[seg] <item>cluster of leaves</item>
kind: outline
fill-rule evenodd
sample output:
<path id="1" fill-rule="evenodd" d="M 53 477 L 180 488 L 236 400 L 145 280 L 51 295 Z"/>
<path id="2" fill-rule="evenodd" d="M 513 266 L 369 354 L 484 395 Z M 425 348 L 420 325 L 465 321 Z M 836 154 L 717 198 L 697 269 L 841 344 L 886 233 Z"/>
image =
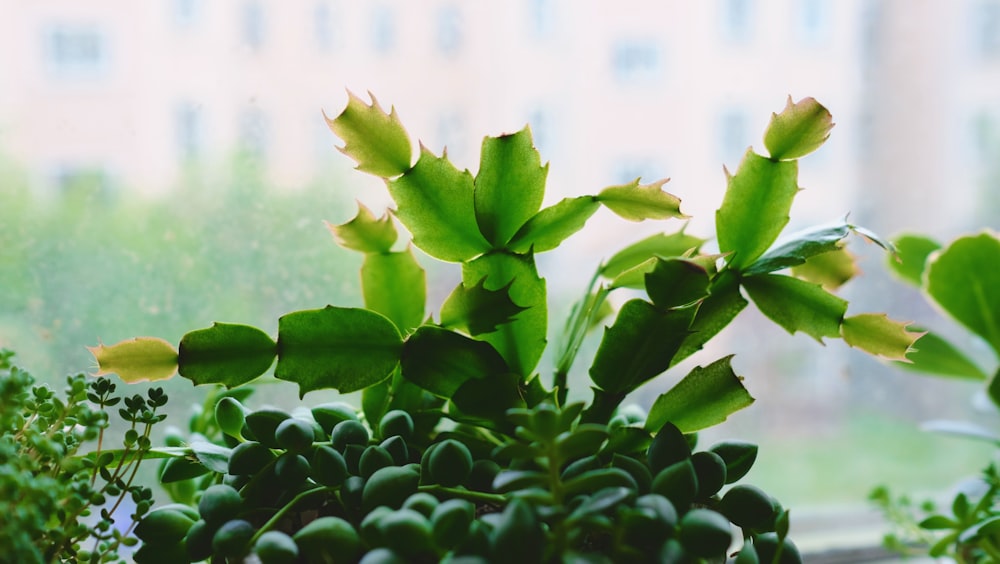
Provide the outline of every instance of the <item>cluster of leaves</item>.
<path id="1" fill-rule="evenodd" d="M 945 246 L 925 236 L 906 234 L 895 239 L 899 260 L 890 262 L 890 268 L 899 278 L 920 288 L 928 300 L 967 329 L 973 338 L 985 343 L 1000 361 L 1000 273 L 989 265 L 1000 264 L 1000 237 L 995 232 L 985 231 L 960 237 Z M 891 547 L 912 550 L 912 545 L 923 546 L 932 557 L 950 556 L 961 562 L 994 562 L 1000 560 L 1000 478 L 993 464 L 971 482 L 977 487 L 956 494 L 949 515 L 939 513 L 932 503 L 917 508 L 904 496 L 894 500 L 885 487 L 878 488 L 871 496 L 898 530 L 887 537 L 886 544 Z M 910 362 L 899 366 L 913 371 L 937 376 L 986 382 L 986 393 L 996 408 L 1000 408 L 1000 363 L 993 370 L 984 370 L 967 352 L 931 330 L 920 339 L 918 348 L 908 356 Z M 982 440 L 1000 448 L 1000 434 L 970 422 L 938 420 L 925 423 L 925 429 Z"/>
<path id="2" fill-rule="evenodd" d="M 571 557 L 586 561 L 722 562 L 733 543 L 732 525 L 741 528 L 745 540 L 737 562 L 801 562 L 797 548 L 788 538 L 788 513 L 771 497 L 751 485 L 731 485 L 745 475 L 756 460 L 757 446 L 730 440 L 693 453 L 696 438 L 667 423 L 655 436 L 641 429 L 643 414 L 627 409 L 610 426 L 578 422 L 584 404 L 571 404 L 560 410 L 548 403 L 508 412 L 509 420 L 516 426 L 512 437 L 500 444 L 477 428 L 461 425 L 430 438 L 420 434 L 407 411 L 390 410 L 374 430 L 344 403 L 323 404 L 291 414 L 271 407 L 251 412 L 233 397 L 222 397 L 214 410 L 217 426 L 226 433 L 225 471 L 201 470 L 210 481 L 192 505 L 173 504 L 154 509 L 135 530 L 144 543 L 134 558 L 141 563 L 241 560 L 252 554 L 264 564 L 342 562 L 557 562 Z M 199 458 L 209 453 L 195 446 Z"/>
<path id="3" fill-rule="evenodd" d="M 34 385 L 34 379 L 29 373 L 11 364 L 12 353 L 3 350 L 0 354 L 0 531 L 0 553 L 15 562 L 99 562 L 118 561 L 120 547 L 136 545 L 136 539 L 131 534 L 132 527 L 146 514 L 152 503 L 152 489 L 133 483 L 140 462 L 151 447 L 149 436 L 152 426 L 166 417 L 158 412 L 168 399 L 159 389 L 151 389 L 146 396 L 115 396 L 115 384 L 106 378 L 89 382 L 83 373 L 67 377 L 63 399 L 45 385 Z M 120 403 L 118 414 L 129 426 L 124 434 L 122 448 L 115 450 L 103 450 L 104 435 L 109 423 L 108 411 Z M 127 500 L 135 507 L 125 523 L 115 515 Z M 79 451 L 86 443 L 97 440 L 97 450 L 84 456 Z"/>
<path id="4" fill-rule="evenodd" d="M 270 512 L 267 523 L 237 517 L 233 542 L 225 525 L 175 507 L 163 518 L 188 523 L 167 540 L 150 537 L 150 556 L 195 549 L 195 555 L 242 553 L 275 528 L 270 522 L 292 514 L 302 528 L 291 537 L 316 529 L 295 509 L 303 497 L 336 495 L 343 512 L 336 537 L 351 527 L 371 549 L 386 548 L 365 537 L 364 521 L 382 506 L 400 507 L 409 497 L 365 503 L 369 483 L 390 472 L 409 494 L 434 494 L 443 504 L 454 498 L 496 507 L 482 527 L 501 535 L 506 521 L 539 543 L 518 542 L 519 550 L 543 550 L 544 559 L 587 549 L 609 557 L 679 550 L 699 558 L 720 559 L 728 547 L 730 523 L 737 523 L 752 540 L 740 554 L 749 563 L 757 546 L 783 547 L 788 517 L 763 492 L 733 488 L 755 509 L 752 525 L 725 510 L 728 493 L 715 500 L 726 478 L 729 460 L 712 450 L 675 456 L 667 462 L 645 454 L 644 444 L 689 435 L 721 421 L 754 401 L 726 356 L 691 371 L 655 401 L 647 413 L 616 428 L 628 395 L 701 348 L 750 304 L 744 291 L 763 313 L 791 333 L 802 331 L 816 339 L 837 338 L 873 354 L 902 360 L 917 336 L 881 314 L 846 315 L 847 302 L 830 292 L 855 273 L 843 240 L 854 231 L 887 247 L 876 236 L 844 221 L 794 234 L 779 243 L 797 187 L 797 159 L 821 146 L 833 125 L 828 110 L 808 97 L 774 115 L 764 137 L 769 157 L 749 150 L 735 174 L 728 174 L 728 190 L 715 218 L 719 254 L 701 253 L 705 240 L 683 232 L 655 235 L 627 247 L 601 265 L 568 320 L 550 385 L 535 371 L 547 343 L 548 317 L 546 284 L 535 268 L 535 254 L 555 249 L 602 207 L 629 221 L 684 218 L 678 198 L 662 190 L 665 180 L 642 185 L 639 180 L 542 207 L 547 169 L 533 145 L 529 129 L 483 141 L 479 173 L 473 176 L 423 147 L 414 163 L 412 145 L 396 114 L 352 96 L 344 112 L 328 122 L 359 169 L 383 178 L 397 208 L 379 218 L 362 206 L 351 222 L 329 227 L 338 243 L 364 255 L 361 278 L 365 308 L 335 307 L 289 313 L 279 318 L 277 339 L 252 326 L 224 323 L 185 334 L 177 349 L 162 339 L 141 338 L 92 349 L 102 372 L 116 372 L 128 381 L 167 378 L 178 372 L 195 383 L 237 387 L 253 381 L 273 365 L 276 378 L 297 383 L 301 395 L 323 388 L 362 393 L 361 415 L 370 430 L 380 429 L 389 414 L 405 414 L 414 428 L 406 453 L 424 453 L 418 461 L 399 457 L 386 445 L 360 441 L 338 450 L 336 433 L 312 409 L 313 419 L 256 411 L 240 426 L 219 423 L 229 438 L 213 448 L 232 448 L 224 468 L 208 448 L 191 445 L 186 458 L 225 478 L 252 516 Z M 590 404 L 567 404 L 568 375 L 587 332 L 614 313 L 607 298 L 613 291 L 626 289 L 643 294 L 624 302 L 605 332 L 589 370 L 594 396 Z M 410 245 L 442 261 L 461 264 L 462 281 L 433 316 L 427 314 L 425 275 Z M 500 465 L 481 499 L 453 489 L 463 482 L 435 478 L 433 458 L 460 451 L 469 455 L 452 459 L 453 466 Z M 357 470 L 332 487 L 318 471 L 317 452 Z M 644 545 L 627 526 L 650 527 L 649 516 L 676 544 Z M 297 446 L 267 443 L 282 425 L 301 427 Z M 250 471 L 232 466 L 251 448 L 259 458 Z M 782 562 L 781 551 L 762 549 L 765 562 Z M 663 503 L 646 495 L 667 499 L 679 521 L 675 528 Z M 400 243 L 395 219 L 413 238 Z M 710 551 L 688 536 L 712 538 Z M 200 520 L 198 540 L 185 539 Z M 687 529 L 684 520 L 694 513 L 697 526 Z M 266 429 L 254 427 L 257 419 L 270 421 Z M 275 491 L 262 483 L 288 486 Z M 497 551 L 470 554 L 496 557 Z"/>

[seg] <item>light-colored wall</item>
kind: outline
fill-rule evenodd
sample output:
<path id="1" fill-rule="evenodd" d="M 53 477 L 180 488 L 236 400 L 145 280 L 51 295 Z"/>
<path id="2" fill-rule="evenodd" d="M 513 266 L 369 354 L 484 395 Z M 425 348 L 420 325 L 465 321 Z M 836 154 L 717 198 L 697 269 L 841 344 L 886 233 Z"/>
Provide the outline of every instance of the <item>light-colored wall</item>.
<path id="1" fill-rule="evenodd" d="M 144 3 L 0 0 L 5 16 L 0 23 L 0 150 L 26 165 L 40 181 L 62 165 L 103 167 L 126 189 L 153 193 L 167 191 L 181 171 L 175 116 L 183 103 L 191 103 L 201 117 L 203 161 L 219 164 L 238 146 L 242 116 L 253 110 L 264 116 L 270 181 L 282 187 L 301 186 L 323 169 L 349 167 L 324 131 L 320 110 L 334 116 L 346 102 L 346 90 L 375 93 L 384 106 L 395 105 L 412 134 L 438 153 L 447 143 L 453 160 L 475 171 L 481 136 L 515 130 L 532 120 L 545 159 L 550 161 L 550 200 L 620 182 L 627 169 L 673 179 L 668 188 L 682 197 L 698 228 L 708 230 L 724 187 L 723 164 L 735 170 L 739 153 L 723 149 L 720 137 L 726 114 L 743 116 L 745 143 L 761 150 L 759 139 L 770 112 L 780 110 L 787 96 L 814 96 L 831 109 L 838 124 L 826 148 L 802 164 L 798 220 L 833 219 L 874 187 L 884 187 L 882 198 L 948 188 L 967 141 L 970 106 L 998 107 L 997 61 L 954 65 L 971 57 L 964 35 L 981 0 L 958 3 L 848 0 L 709 0 L 704 2 L 660 1 L 536 0 L 461 2 L 452 0 L 306 1 L 289 4 L 258 0 L 263 22 L 261 47 L 254 50 L 241 37 L 243 11 L 250 0 L 219 2 L 188 0 L 197 11 L 187 24 L 177 19 L 176 10 L 183 0 L 157 0 Z M 45 33 L 56 26 L 94 26 L 107 39 L 107 66 L 94 77 L 74 78 L 55 74 L 45 55 Z M 329 10 L 331 41 L 326 51 L 317 44 L 315 16 L 321 3 Z M 629 77 L 614 66 L 630 49 L 653 62 Z M 456 50 L 442 51 L 439 26 L 445 13 L 455 16 Z M 745 33 L 727 32 L 727 5 L 747 6 Z M 380 20 L 392 30 L 390 45 L 381 53 L 375 45 Z M 802 23 L 806 5 L 819 6 L 819 22 L 812 31 Z M 865 51 L 866 26 L 874 26 L 878 37 L 873 52 Z M 970 205 L 955 201 L 946 213 L 961 217 Z M 871 136 L 867 160 L 858 158 L 865 135 Z M 378 184 L 360 175 L 348 178 L 362 187 Z"/>

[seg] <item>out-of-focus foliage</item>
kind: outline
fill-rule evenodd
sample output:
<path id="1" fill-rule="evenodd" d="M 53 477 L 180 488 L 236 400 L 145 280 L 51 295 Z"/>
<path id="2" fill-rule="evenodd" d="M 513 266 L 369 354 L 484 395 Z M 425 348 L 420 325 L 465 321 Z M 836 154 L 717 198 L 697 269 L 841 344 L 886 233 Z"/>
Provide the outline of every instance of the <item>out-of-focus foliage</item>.
<path id="1" fill-rule="evenodd" d="M 20 356 L 40 373 L 61 374 L 89 365 L 90 357 L 82 343 L 115 342 L 139 329 L 177 339 L 187 330 L 215 319 L 254 324 L 271 329 L 277 316 L 289 310 L 320 307 L 330 303 L 360 303 L 356 254 L 330 245 L 316 210 L 330 217 L 353 202 L 328 179 L 295 189 L 270 188 L 256 169 L 232 167 L 233 173 L 191 174 L 165 197 L 140 194 L 137 187 L 110 185 L 94 174 L 57 188 L 29 182 L 13 165 L 0 163 L 0 344 L 19 350 Z"/>

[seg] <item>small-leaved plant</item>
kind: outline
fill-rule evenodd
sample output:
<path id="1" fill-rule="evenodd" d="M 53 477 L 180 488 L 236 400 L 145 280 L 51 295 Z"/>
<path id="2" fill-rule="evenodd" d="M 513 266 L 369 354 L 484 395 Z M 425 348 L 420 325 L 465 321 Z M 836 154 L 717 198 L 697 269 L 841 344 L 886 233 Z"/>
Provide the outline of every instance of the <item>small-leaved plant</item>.
<path id="1" fill-rule="evenodd" d="M 0 352 L 0 561 L 26 564 L 64 562 L 124 562 L 123 548 L 137 545 L 134 529 L 153 504 L 153 490 L 135 481 L 139 464 L 152 448 L 150 432 L 165 416 L 162 412 L 168 397 L 158 388 L 151 388 L 146 395 L 117 396 L 115 384 L 108 378 L 89 381 L 83 373 L 67 377 L 65 390 L 61 396 L 46 385 L 38 385 L 28 372 L 12 364 L 13 353 L 4 350 Z M 112 411 L 127 425 L 121 444 L 108 449 L 108 428 Z"/>
<path id="2" fill-rule="evenodd" d="M 726 356 L 693 369 L 645 411 L 625 403 L 631 393 L 704 347 L 749 304 L 747 295 L 765 315 L 791 333 L 802 331 L 819 341 L 833 337 L 878 356 L 902 359 L 918 335 L 880 314 L 846 315 L 848 303 L 831 293 L 855 271 L 842 242 L 854 231 L 886 246 L 874 235 L 842 221 L 788 236 L 779 243 L 797 187 L 798 160 L 823 144 L 833 125 L 829 111 L 809 97 L 774 114 L 763 138 L 768 156 L 749 149 L 735 173 L 726 173 L 728 188 L 716 216 L 717 253 L 701 252 L 706 240 L 677 229 L 632 243 L 601 264 L 567 319 L 550 379 L 538 372 L 549 326 L 546 282 L 536 269 L 535 256 L 555 249 L 602 207 L 629 221 L 685 219 L 677 197 L 663 190 L 665 180 L 644 184 L 639 179 L 543 207 L 547 171 L 527 129 L 484 140 L 476 175 L 421 146 L 417 154 L 397 115 L 351 95 L 345 111 L 327 122 L 359 169 L 383 179 L 396 207 L 380 217 L 361 206 L 353 220 L 329 227 L 339 245 L 364 254 L 361 279 L 365 307 L 332 307 L 288 313 L 278 320 L 277 338 L 247 325 L 220 323 L 184 335 L 178 348 L 158 338 L 141 338 L 92 349 L 103 373 L 116 372 L 127 381 L 183 376 L 194 383 L 244 387 L 274 366 L 274 377 L 297 384 L 302 396 L 320 388 L 362 393 L 359 408 L 338 401 L 289 411 L 266 407 L 251 411 L 236 398 L 224 396 L 213 408 L 222 441 L 191 444 L 185 459 L 204 463 L 176 480 L 210 477 L 196 507 L 156 509 L 142 522 L 150 524 L 138 562 L 237 561 L 252 553 L 263 562 L 500 562 L 617 561 L 722 562 L 734 551 L 737 563 L 801 561 L 789 535 L 789 513 L 770 496 L 752 485 L 737 484 L 756 459 L 757 446 L 735 440 L 698 449 L 695 434 L 754 402 Z M 461 268 L 461 282 L 435 311 L 428 310 L 425 274 L 411 247 Z M 589 402 L 568 402 L 569 374 L 587 333 L 610 318 L 588 370 L 593 396 Z M 615 312 L 607 296 L 626 288 L 631 296 Z M 412 237 L 400 242 L 397 221 Z"/>
<path id="3" fill-rule="evenodd" d="M 957 346 L 937 332 L 929 331 L 920 339 L 918 347 L 907 355 L 909 362 L 898 365 L 916 372 L 942 377 L 985 382 L 985 392 L 994 407 L 1000 409 L 1000 268 L 1000 237 L 996 232 L 986 230 L 957 238 L 946 246 L 924 235 L 906 234 L 894 239 L 898 258 L 889 262 L 890 269 L 898 278 L 919 288 L 928 301 L 967 330 L 970 342 Z M 871 493 L 872 500 L 881 506 L 895 529 L 886 538 L 886 545 L 901 552 L 923 551 L 933 557 L 949 556 L 959 562 L 1000 562 L 1000 474 L 995 464 L 991 464 L 971 483 L 975 486 L 959 489 L 947 511 L 942 511 L 931 502 L 916 505 L 908 496 L 894 497 L 885 485 Z M 937 420 L 924 424 L 925 429 L 982 440 L 1000 448 L 1000 433 L 970 422 Z M 994 354 L 994 361 L 985 370 L 971 353 L 973 340 L 986 346 Z"/>

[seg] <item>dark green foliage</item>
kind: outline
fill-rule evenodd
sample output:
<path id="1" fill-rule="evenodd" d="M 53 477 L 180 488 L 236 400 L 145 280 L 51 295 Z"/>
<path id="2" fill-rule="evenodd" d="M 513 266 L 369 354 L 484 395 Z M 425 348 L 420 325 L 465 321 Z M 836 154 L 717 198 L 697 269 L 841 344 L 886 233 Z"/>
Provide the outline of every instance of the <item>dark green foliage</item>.
<path id="1" fill-rule="evenodd" d="M 775 247 L 798 189 L 796 159 L 820 146 L 829 132 L 829 113 L 812 98 L 793 104 L 774 117 L 765 139 L 771 158 L 750 152 L 733 176 L 717 216 L 716 237 L 725 255 L 701 254 L 703 240 L 678 231 L 634 243 L 601 265 L 570 315 L 550 384 L 536 372 L 548 339 L 547 285 L 536 268 L 535 254 L 555 249 L 602 207 L 628 221 L 683 219 L 679 198 L 663 190 L 665 180 L 642 184 L 639 179 L 542 208 L 547 170 L 527 130 L 484 140 L 478 174 L 463 171 L 423 146 L 414 162 L 410 141 L 397 116 L 353 97 L 344 112 L 328 122 L 360 169 L 383 178 L 396 207 L 380 220 L 362 206 L 353 220 L 330 228 L 339 244 L 365 255 L 361 279 L 365 308 L 328 306 L 280 316 L 275 339 L 246 326 L 218 325 L 186 335 L 175 355 L 169 344 L 154 346 L 160 371 L 176 357 L 184 378 L 236 387 L 262 373 L 273 356 L 276 378 L 296 383 L 301 396 L 320 388 L 362 392 L 362 414 L 339 403 L 289 413 L 268 408 L 248 413 L 237 400 L 215 406 L 218 450 L 192 446 L 192 455 L 210 471 L 204 477 L 239 489 L 243 507 L 212 536 L 216 556 L 242 557 L 273 531 L 289 535 L 303 561 L 475 561 L 498 562 L 630 561 L 697 562 L 724 558 L 737 519 L 747 543 L 773 531 L 779 553 L 788 533 L 788 512 L 761 516 L 761 497 L 727 495 L 724 487 L 745 475 L 756 458 L 756 446 L 736 442 L 698 451 L 695 434 L 754 402 L 726 356 L 691 371 L 645 411 L 620 407 L 629 394 L 700 349 L 748 305 L 741 292 L 746 289 L 763 313 L 790 332 L 804 331 L 818 339 L 845 336 L 851 344 L 877 354 L 901 356 L 916 337 L 902 328 L 845 316 L 847 303 L 808 279 L 780 271 L 841 250 L 840 242 L 857 228 L 846 224 L 804 232 Z M 459 264 L 461 281 L 435 314 L 429 312 L 424 272 L 397 231 L 395 220 L 407 229 L 414 245 L 435 259 Z M 585 336 L 611 315 L 589 369 L 593 401 L 568 403 L 568 375 Z M 143 374 L 144 350 L 129 342 L 93 349 L 101 368 Z M 639 291 L 614 313 L 607 296 L 623 287 Z M 287 555 L 289 542 L 275 537 L 275 551 Z M 202 514 L 191 519 L 211 525 L 216 518 Z"/>

